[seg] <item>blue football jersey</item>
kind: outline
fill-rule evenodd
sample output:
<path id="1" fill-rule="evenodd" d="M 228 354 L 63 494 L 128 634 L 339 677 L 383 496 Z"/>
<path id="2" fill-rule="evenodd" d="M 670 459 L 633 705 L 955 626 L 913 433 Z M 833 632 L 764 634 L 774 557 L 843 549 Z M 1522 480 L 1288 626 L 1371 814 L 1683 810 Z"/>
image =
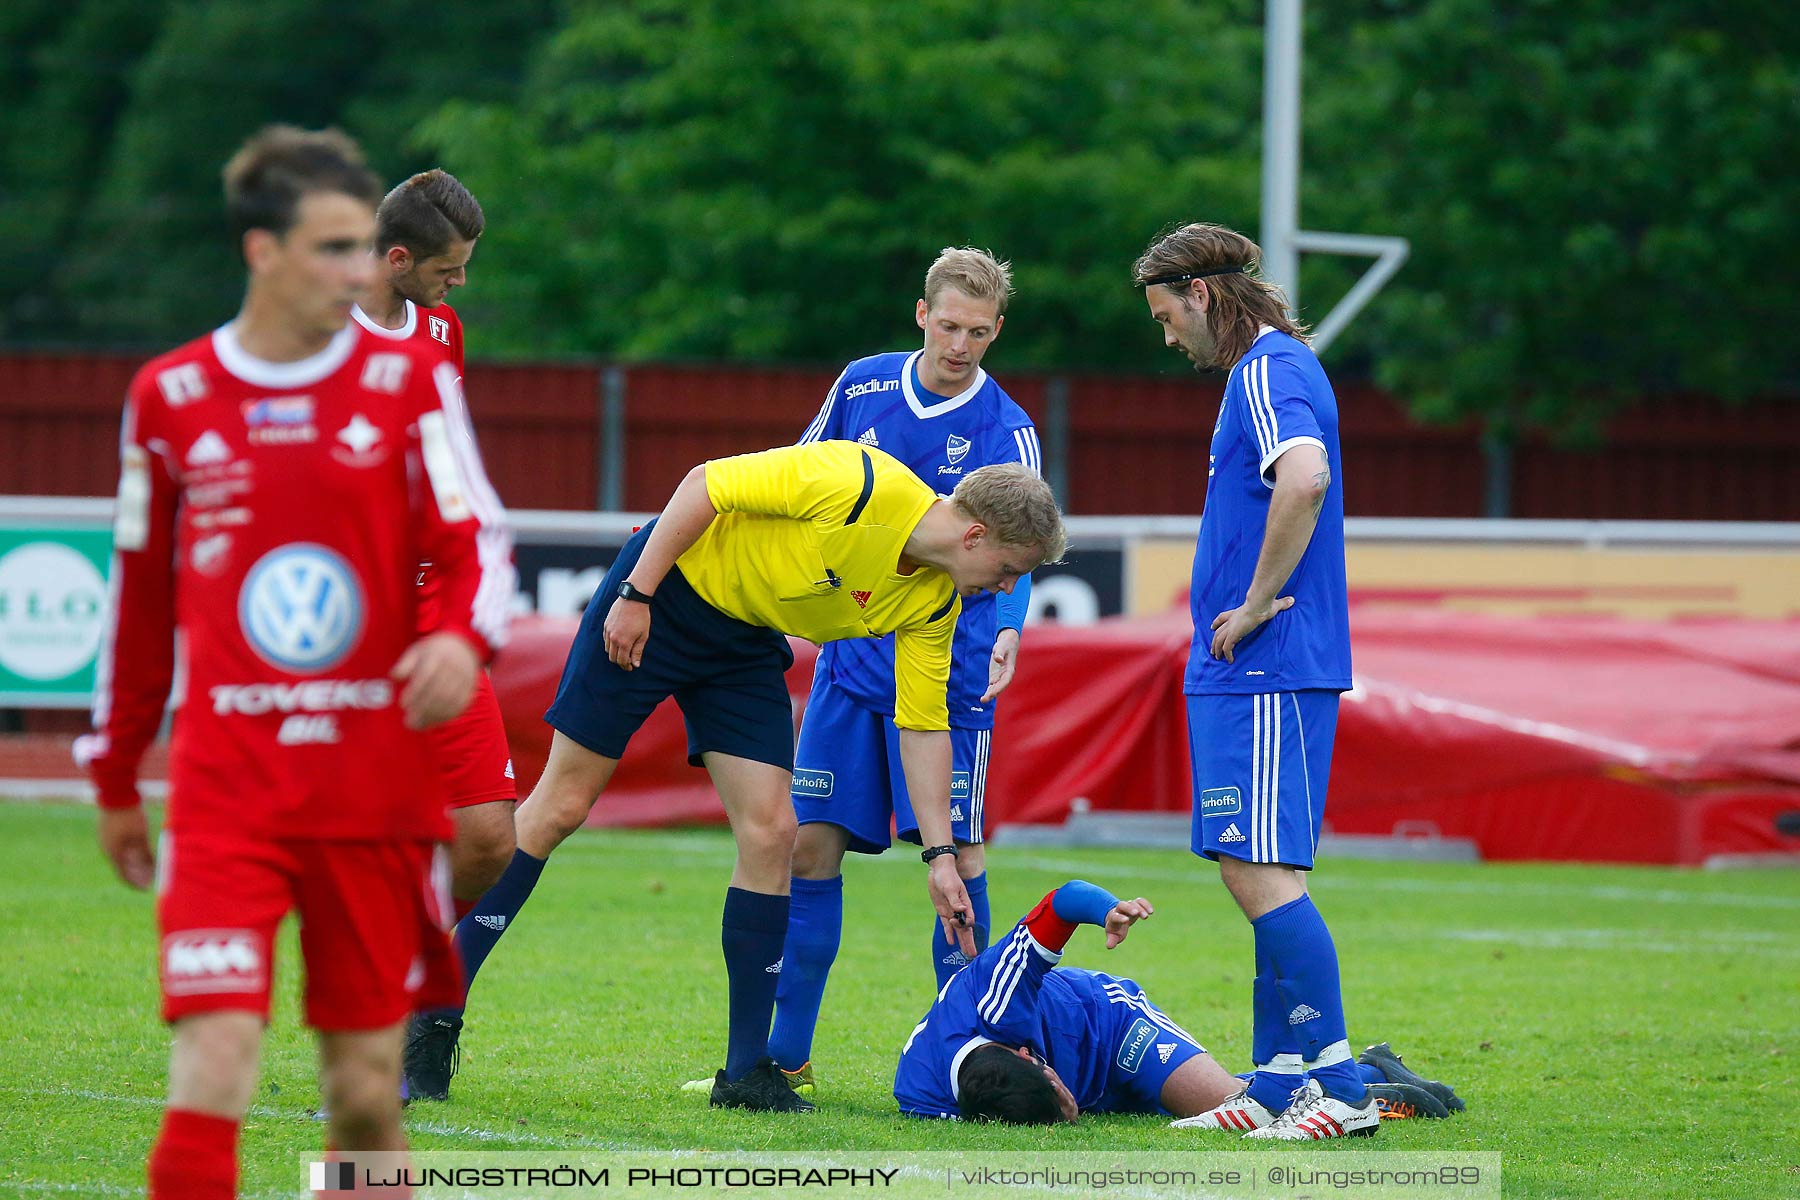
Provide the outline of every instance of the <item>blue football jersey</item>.
<path id="1" fill-rule="evenodd" d="M 1041 451 L 1035 427 L 1023 410 L 981 369 L 965 391 L 951 398 L 936 397 L 919 386 L 915 365 L 921 351 L 880 354 L 852 362 L 837 379 L 820 411 L 799 441 L 846 440 L 876 447 L 907 464 L 919 478 L 942 494 L 949 494 L 964 474 L 987 465 L 1020 462 L 1041 474 Z M 988 664 L 999 625 L 999 597 L 985 593 L 964 600 L 954 637 L 948 695 L 949 723 L 959 729 L 991 729 L 995 704 L 980 702 L 988 687 Z M 836 641 L 823 646 L 816 668 L 861 705 L 891 716 L 894 704 L 894 651 L 892 637 Z M 1006 601 L 1022 616 L 1022 601 L 1029 593 L 1026 579 Z"/>
<path id="2" fill-rule="evenodd" d="M 1135 1078 L 1155 1061 L 1153 1040 L 1178 1038 L 1198 1053 L 1199 1045 L 1145 999 L 1135 982 L 1080 968 L 1054 969 L 1062 955 L 1039 944 L 1022 921 L 1003 939 L 987 949 L 946 984 L 926 1017 L 911 1031 L 899 1058 L 893 1091 L 902 1113 L 919 1117 L 950 1118 L 958 1116 L 957 1080 L 964 1058 L 978 1046 L 992 1042 L 1030 1048 L 1044 1058 L 1063 1081 L 1083 1112 L 1154 1112 L 1161 1074 L 1145 1096 Z"/>
<path id="3" fill-rule="evenodd" d="M 1303 341 L 1279 331 L 1265 330 L 1230 373 L 1211 443 L 1206 498 L 1193 566 L 1190 597 L 1195 632 L 1184 680 L 1186 694 L 1265 693 L 1317 689 L 1348 690 L 1352 685 L 1344 541 L 1343 473 L 1336 397 L 1316 356 Z M 1234 664 L 1211 657 L 1212 623 L 1218 614 L 1239 607 L 1246 598 L 1261 549 L 1274 483 L 1274 463 L 1283 452 L 1302 443 L 1323 449 L 1333 476 L 1308 547 L 1280 594 L 1296 601 L 1234 647 Z"/>

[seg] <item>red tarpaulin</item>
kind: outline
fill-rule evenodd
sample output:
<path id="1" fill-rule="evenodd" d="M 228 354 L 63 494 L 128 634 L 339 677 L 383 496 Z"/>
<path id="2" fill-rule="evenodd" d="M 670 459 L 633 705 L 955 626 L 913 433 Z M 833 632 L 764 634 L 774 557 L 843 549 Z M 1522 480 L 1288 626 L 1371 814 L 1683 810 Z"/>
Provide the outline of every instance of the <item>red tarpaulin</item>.
<path id="1" fill-rule="evenodd" d="M 1352 617 L 1357 689 L 1345 697 L 1330 785 L 1328 823 L 1335 832 L 1376 834 L 1425 830 L 1474 840 L 1484 858 L 1697 863 L 1715 855 L 1800 850 L 1800 841 L 1774 832 L 1775 813 L 1800 806 L 1800 624 L 1740 621 L 1664 623 L 1569 617 L 1518 618 L 1436 610 L 1359 607 Z M 1188 811 L 1189 775 L 1181 679 L 1191 628 L 1184 610 L 1156 618 L 1111 620 L 1084 627 L 1036 625 L 1027 634 L 1018 677 L 1001 705 L 987 787 L 989 824 L 1061 822 L 1079 797 L 1097 811 Z M 685 736 L 678 710 L 666 703 L 639 734 L 593 815 L 596 824 L 637 825 L 723 819 L 706 775 L 685 765 Z M 576 622 L 538 619 L 522 621 L 494 673 L 523 790 L 540 774 L 551 732 L 540 719 L 553 694 Z M 799 641 L 789 683 L 797 717 L 803 708 L 815 650 Z"/>

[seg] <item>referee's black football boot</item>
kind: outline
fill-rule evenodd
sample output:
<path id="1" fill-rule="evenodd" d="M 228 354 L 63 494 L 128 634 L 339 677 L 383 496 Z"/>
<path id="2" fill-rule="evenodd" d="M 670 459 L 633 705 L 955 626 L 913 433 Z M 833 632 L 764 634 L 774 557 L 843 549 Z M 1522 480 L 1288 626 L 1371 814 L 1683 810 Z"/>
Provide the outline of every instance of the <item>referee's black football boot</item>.
<path id="1" fill-rule="evenodd" d="M 1373 1066 L 1380 1071 L 1390 1083 L 1411 1085 L 1421 1088 L 1432 1095 L 1449 1112 L 1462 1112 L 1466 1106 L 1449 1084 L 1426 1079 L 1404 1066 L 1399 1055 L 1385 1041 L 1367 1047 L 1357 1058 L 1358 1063 Z"/>
<path id="2" fill-rule="evenodd" d="M 816 1106 L 795 1092 L 773 1059 L 765 1056 L 747 1073 L 735 1081 L 727 1080 L 724 1070 L 717 1071 L 710 1096 L 711 1106 L 782 1112 L 813 1112 Z"/>
<path id="3" fill-rule="evenodd" d="M 403 1054 L 403 1099 L 408 1103 L 419 1100 L 448 1101 L 450 1081 L 460 1066 L 459 1036 L 463 1023 L 462 1018 L 448 1015 L 420 1013 L 413 1016 L 409 1023 Z"/>

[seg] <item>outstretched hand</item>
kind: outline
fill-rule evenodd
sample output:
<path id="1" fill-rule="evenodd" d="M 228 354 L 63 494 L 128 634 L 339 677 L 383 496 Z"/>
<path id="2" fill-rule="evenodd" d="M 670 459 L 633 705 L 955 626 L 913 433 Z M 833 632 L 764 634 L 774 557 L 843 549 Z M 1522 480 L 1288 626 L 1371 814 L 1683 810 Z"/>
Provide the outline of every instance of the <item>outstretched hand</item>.
<path id="1" fill-rule="evenodd" d="M 1154 912 L 1152 905 L 1145 898 L 1138 898 L 1120 901 L 1107 916 L 1105 926 L 1108 950 L 1115 948 L 1124 941 L 1131 925 L 1140 920 L 1148 919 Z"/>

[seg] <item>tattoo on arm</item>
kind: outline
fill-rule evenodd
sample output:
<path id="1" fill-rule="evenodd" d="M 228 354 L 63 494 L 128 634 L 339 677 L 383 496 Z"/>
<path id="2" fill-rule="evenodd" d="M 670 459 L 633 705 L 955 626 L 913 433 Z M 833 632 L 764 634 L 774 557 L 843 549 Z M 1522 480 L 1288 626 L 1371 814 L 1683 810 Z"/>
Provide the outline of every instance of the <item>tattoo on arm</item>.
<path id="1" fill-rule="evenodd" d="M 1316 520 L 1320 513 L 1328 493 L 1331 480 L 1331 473 L 1328 466 L 1313 474 L 1313 483 L 1317 493 L 1312 505 L 1312 516 Z"/>

